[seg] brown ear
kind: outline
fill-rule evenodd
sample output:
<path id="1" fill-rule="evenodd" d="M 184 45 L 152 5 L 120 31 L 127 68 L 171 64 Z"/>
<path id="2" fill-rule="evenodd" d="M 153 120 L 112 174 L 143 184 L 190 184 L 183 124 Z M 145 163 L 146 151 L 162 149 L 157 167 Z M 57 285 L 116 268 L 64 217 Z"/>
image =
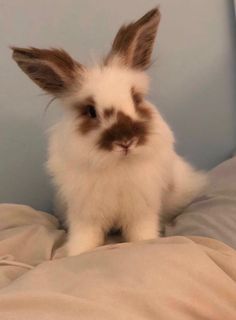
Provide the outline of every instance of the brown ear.
<path id="1" fill-rule="evenodd" d="M 69 89 L 76 77 L 83 69 L 82 65 L 73 60 L 64 50 L 58 49 L 51 49 L 23 48 L 12 47 L 13 53 L 13 58 L 24 72 L 40 87 L 46 91 L 56 96 L 60 95 L 64 93 Z"/>
<path id="2" fill-rule="evenodd" d="M 119 56 L 124 64 L 134 68 L 140 69 L 142 70 L 147 68 L 150 64 L 151 59 L 151 55 L 153 48 L 155 38 L 161 15 L 158 8 L 154 8 L 137 21 L 128 25 L 121 27 L 116 36 L 113 43 L 111 52 L 109 54 L 106 60 L 107 64 L 115 56 Z"/>

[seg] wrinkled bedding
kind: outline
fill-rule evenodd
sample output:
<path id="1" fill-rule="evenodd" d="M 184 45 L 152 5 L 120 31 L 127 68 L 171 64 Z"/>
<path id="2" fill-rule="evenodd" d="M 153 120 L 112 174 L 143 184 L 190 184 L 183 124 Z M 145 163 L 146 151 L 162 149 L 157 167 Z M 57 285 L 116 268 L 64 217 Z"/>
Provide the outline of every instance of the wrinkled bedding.
<path id="1" fill-rule="evenodd" d="M 133 244 L 129 243 L 115 244 L 105 246 L 79 256 L 55 259 L 65 239 L 65 234 L 63 230 L 59 230 L 57 219 L 48 214 L 34 210 L 26 206 L 8 205 L 0 205 L 1 228 L 0 233 L 0 319 L 4 320 L 85 319 L 125 319 L 129 320 L 150 319 L 173 319 L 177 320 L 198 319 L 236 319 L 236 251 L 219 241 L 203 237 L 188 237 L 179 236 L 165 238 Z"/>
<path id="2" fill-rule="evenodd" d="M 0 320 L 7 320 L 55 320 L 65 319 L 98 320 L 140 320 L 180 320 L 200 319 L 213 320 L 236 320 L 236 244 L 236 158 L 232 158 L 211 172 L 211 183 L 204 197 L 196 201 L 179 216 L 166 229 L 166 237 L 161 239 L 136 243 L 124 243 L 107 245 L 75 257 L 64 257 L 65 231 L 60 229 L 57 219 L 53 216 L 22 205 L 0 204 Z"/>
<path id="3" fill-rule="evenodd" d="M 227 160 L 212 170 L 209 174 L 209 184 L 202 199 L 198 199 L 182 212 L 170 225 L 166 227 L 166 236 L 184 235 L 185 236 L 204 236 L 216 239 L 221 241 L 236 249 L 236 156 L 231 159 Z"/>

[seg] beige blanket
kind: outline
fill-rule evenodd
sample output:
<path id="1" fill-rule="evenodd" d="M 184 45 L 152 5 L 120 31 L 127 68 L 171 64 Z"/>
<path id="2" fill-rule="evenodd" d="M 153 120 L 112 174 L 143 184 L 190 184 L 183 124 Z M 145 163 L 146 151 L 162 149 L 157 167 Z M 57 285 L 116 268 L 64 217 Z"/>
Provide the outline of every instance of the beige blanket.
<path id="1" fill-rule="evenodd" d="M 55 259 L 55 255 L 60 256 L 63 252 L 58 249 L 63 243 L 65 239 L 65 232 L 58 229 L 58 224 L 56 219 L 50 215 L 32 209 L 26 206 L 8 205 L 2 204 L 0 208 L 0 320 L 58 320 L 62 319 L 99 320 L 142 320 L 170 320 L 204 319 L 209 320 L 236 320 L 236 251 L 220 242 L 206 238 L 194 237 L 190 238 L 182 237 L 173 237 L 133 244 L 127 243 L 104 246 L 93 251 L 74 257 Z"/>

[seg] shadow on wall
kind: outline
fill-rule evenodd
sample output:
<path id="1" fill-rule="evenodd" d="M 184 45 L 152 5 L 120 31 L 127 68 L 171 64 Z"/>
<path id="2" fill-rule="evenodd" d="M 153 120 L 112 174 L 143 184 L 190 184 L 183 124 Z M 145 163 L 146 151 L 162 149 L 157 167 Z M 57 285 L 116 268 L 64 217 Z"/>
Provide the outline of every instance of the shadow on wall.
<path id="1" fill-rule="evenodd" d="M 229 27 L 230 36 L 233 41 L 233 47 L 234 53 L 232 61 L 232 64 L 234 68 L 234 71 L 232 75 L 232 84 L 234 89 L 233 92 L 234 98 L 233 96 L 234 106 L 233 110 L 234 112 L 233 118 L 234 120 L 235 125 L 236 123 L 236 89 L 235 91 L 236 85 L 236 0 L 234 0 L 233 4 L 230 0 L 230 3 L 233 5 L 229 5 L 228 9 L 229 21 L 230 26 Z M 234 146 L 235 146 L 234 150 L 234 154 L 236 154 L 236 124 L 234 127 L 235 131 L 234 138 Z"/>
<path id="2" fill-rule="evenodd" d="M 190 95 L 183 95 L 181 102 L 182 104 L 181 114 L 177 113 L 172 127 L 176 132 L 176 147 L 179 153 L 184 155 L 192 163 L 201 168 L 210 169 L 233 155 L 236 149 L 236 126 L 232 125 L 227 127 L 226 123 L 231 124 L 234 118 L 236 124 L 236 108 L 228 108 L 236 99 L 236 95 L 230 87 L 224 89 L 224 94 L 218 95 L 218 90 L 224 70 L 224 65 L 220 65 L 218 69 L 202 78 L 202 81 L 196 85 Z M 236 80 L 233 75 L 232 80 L 232 87 L 235 86 Z M 184 132 L 177 127 L 179 124 L 184 127 Z M 224 108 L 228 111 L 222 114 L 222 108 Z M 226 96 L 233 98 L 227 101 Z M 186 131 L 192 133 L 186 136 Z M 209 104 L 205 105 L 208 99 Z M 211 95 L 207 94 L 210 90 Z M 229 103 L 228 107 L 225 103 Z M 190 104 L 192 108 L 189 108 Z"/>
<path id="3" fill-rule="evenodd" d="M 46 136 L 42 127 L 37 119 L 28 119 L 24 117 L 13 116 L 5 118 L 5 122 L 1 124 L 1 141 L 9 141 L 1 146 L 1 153 L 8 155 L 1 158 L 0 175 L 1 179 L 0 202 L 10 203 L 14 201 L 16 203 L 30 205 L 37 209 L 42 208 L 42 199 L 44 199 L 44 204 L 43 209 L 50 212 L 52 208 L 52 192 L 49 179 L 44 166 L 47 152 L 46 147 Z M 11 123 L 11 130 L 8 130 L 9 123 Z"/>

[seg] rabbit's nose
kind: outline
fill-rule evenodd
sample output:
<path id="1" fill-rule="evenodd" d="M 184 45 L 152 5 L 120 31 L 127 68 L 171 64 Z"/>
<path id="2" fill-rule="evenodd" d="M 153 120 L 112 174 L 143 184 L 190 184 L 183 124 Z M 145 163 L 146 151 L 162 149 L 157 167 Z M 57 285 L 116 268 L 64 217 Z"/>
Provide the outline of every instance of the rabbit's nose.
<path id="1" fill-rule="evenodd" d="M 124 149 L 128 149 L 129 148 L 134 144 L 135 144 L 137 140 L 138 139 L 134 138 L 129 140 L 124 140 L 115 142 L 116 145 Z"/>

